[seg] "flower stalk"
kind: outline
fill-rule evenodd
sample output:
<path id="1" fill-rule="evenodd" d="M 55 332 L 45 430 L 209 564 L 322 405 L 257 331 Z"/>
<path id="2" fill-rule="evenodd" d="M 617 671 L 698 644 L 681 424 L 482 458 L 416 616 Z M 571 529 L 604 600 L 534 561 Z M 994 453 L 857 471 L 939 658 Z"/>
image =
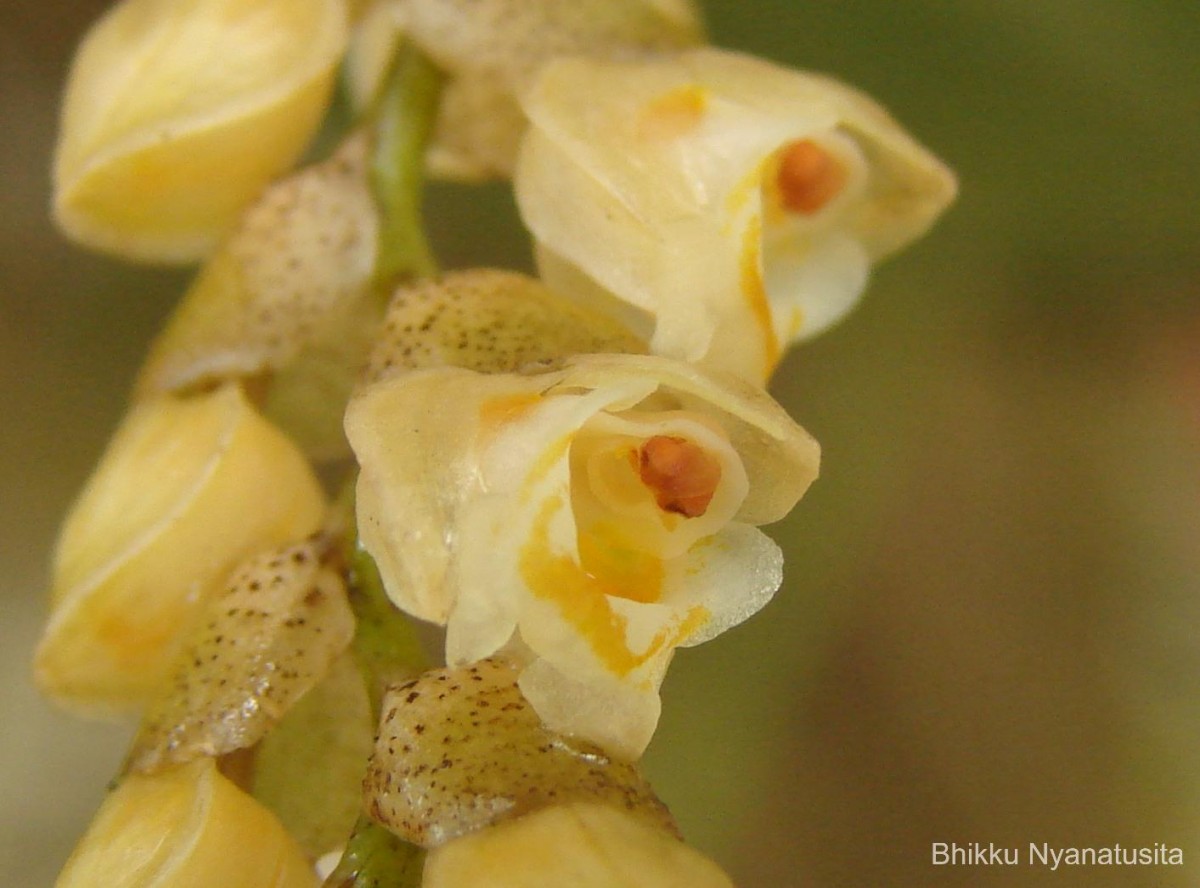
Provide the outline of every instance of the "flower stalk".
<path id="1" fill-rule="evenodd" d="M 437 269 L 426 235 L 422 215 L 422 195 L 425 150 L 431 137 L 444 75 L 412 43 L 402 43 L 395 55 L 372 117 L 374 143 L 370 166 L 370 183 L 379 208 L 380 224 L 375 274 L 376 287 L 389 294 L 397 283 L 431 276 Z"/>

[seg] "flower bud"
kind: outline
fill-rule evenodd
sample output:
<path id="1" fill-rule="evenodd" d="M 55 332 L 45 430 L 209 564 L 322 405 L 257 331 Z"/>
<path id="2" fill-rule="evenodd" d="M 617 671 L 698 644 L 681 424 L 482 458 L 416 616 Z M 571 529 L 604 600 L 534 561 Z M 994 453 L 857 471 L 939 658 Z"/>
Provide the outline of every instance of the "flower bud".
<path id="1" fill-rule="evenodd" d="M 726 369 L 759 383 L 766 379 L 788 343 L 818 333 L 845 314 L 858 300 L 872 263 L 920 236 L 955 196 L 954 176 L 865 95 L 835 81 L 725 51 L 698 48 L 673 57 L 634 62 L 564 59 L 549 64 L 523 100 L 531 124 L 514 181 L 521 215 L 537 240 L 540 276 L 555 290 L 603 306 L 619 299 L 639 320 L 634 330 L 650 339 L 653 352 Z"/>
<path id="2" fill-rule="evenodd" d="M 240 561 L 263 549 L 306 537 L 320 527 L 325 501 L 317 479 L 293 444 L 255 412 L 238 386 L 233 384 L 190 398 L 163 397 L 138 404 L 123 422 L 64 524 L 55 553 L 50 620 L 36 654 L 36 676 L 45 693 L 81 709 L 124 710 L 139 708 L 164 688 L 171 663 L 223 579 Z"/>
<path id="3" fill-rule="evenodd" d="M 733 884 L 717 865 L 669 833 L 620 808 L 590 802 L 575 802 L 543 809 L 448 842 L 428 853 L 422 888 L 556 888 L 567 885 L 578 888 L 731 888 Z"/>
<path id="4" fill-rule="evenodd" d="M 675 646 L 697 644 L 742 621 L 766 604 L 782 581 L 779 548 L 754 526 L 782 519 L 817 475 L 818 445 L 758 388 L 665 359 L 638 355 L 580 355 L 556 367 L 533 366 L 520 373 L 483 375 L 458 368 L 417 370 L 367 385 L 347 405 L 346 431 L 361 468 L 357 492 L 358 529 L 394 603 L 416 617 L 447 625 L 447 662 L 474 662 L 496 652 L 518 633 L 537 659 L 522 675 L 522 690 L 551 729 L 584 737 L 633 760 L 647 745 L 659 715 L 658 686 Z"/>
<path id="5" fill-rule="evenodd" d="M 209 252 L 263 186 L 294 163 L 321 122 L 330 94 L 335 68 L 348 40 L 343 0 L 123 0 L 93 26 L 78 51 L 67 86 L 54 171 L 54 213 L 64 232 L 86 245 L 140 261 L 192 262 Z"/>
<path id="6" fill-rule="evenodd" d="M 129 759 L 131 768 L 146 771 L 204 756 L 217 757 L 256 745 L 279 721 L 283 715 L 327 674 L 337 656 L 347 648 L 354 633 L 354 620 L 341 574 L 322 563 L 330 543 L 318 538 L 256 555 L 239 566 L 206 610 L 201 628 L 191 636 L 172 666 L 169 690 L 149 706 Z"/>
<path id="7" fill-rule="evenodd" d="M 449 75 L 428 160 L 432 174 L 460 180 L 510 175 L 525 120 L 516 98 L 543 64 L 556 56 L 577 54 L 603 58 L 622 58 L 678 49 L 698 43 L 703 38 L 699 13 L 692 0 L 574 0 L 567 2 L 528 0 L 383 0 L 374 14 L 369 11 L 353 43 L 349 64 L 351 94 L 365 104 L 381 82 L 391 43 L 407 38 Z"/>
<path id="8" fill-rule="evenodd" d="M 107 798 L 59 876 L 55 888 L 150 888 L 154 886 L 187 886 L 191 888 L 318 888 L 317 876 L 301 850 L 284 831 L 275 816 L 221 775 L 211 759 L 202 759 L 152 775 L 130 774 Z"/>

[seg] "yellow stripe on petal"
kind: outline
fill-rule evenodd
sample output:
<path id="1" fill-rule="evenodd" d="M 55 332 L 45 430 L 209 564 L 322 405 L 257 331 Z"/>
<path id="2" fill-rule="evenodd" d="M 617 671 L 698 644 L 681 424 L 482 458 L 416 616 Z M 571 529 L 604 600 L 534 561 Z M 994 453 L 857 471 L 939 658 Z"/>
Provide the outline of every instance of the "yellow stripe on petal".
<path id="1" fill-rule="evenodd" d="M 741 272 L 740 281 L 743 297 L 750 312 L 762 335 L 764 346 L 764 379 L 768 378 L 780 360 L 781 354 L 780 344 L 774 328 L 774 322 L 762 274 L 762 225 L 761 218 L 755 216 L 745 231 L 741 256 Z"/>

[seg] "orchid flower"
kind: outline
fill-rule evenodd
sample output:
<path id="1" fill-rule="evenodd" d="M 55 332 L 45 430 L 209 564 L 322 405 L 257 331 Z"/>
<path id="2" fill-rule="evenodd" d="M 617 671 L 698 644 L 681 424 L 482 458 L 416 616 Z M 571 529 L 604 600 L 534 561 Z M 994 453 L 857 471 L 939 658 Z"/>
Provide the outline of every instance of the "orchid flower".
<path id="1" fill-rule="evenodd" d="M 721 50 L 697 48 L 675 56 L 636 61 L 564 59 L 550 63 L 522 100 L 531 125 L 523 144 L 514 181 L 521 215 L 537 242 L 539 274 L 554 290 L 615 314 L 649 339 L 654 353 L 726 369 L 759 383 L 767 379 L 788 343 L 824 330 L 854 306 L 876 261 L 920 236 L 955 196 L 954 176 L 868 97 L 837 81 Z"/>
<path id="2" fill-rule="evenodd" d="M 518 640 L 533 654 L 520 687 L 550 729 L 579 735 L 632 759 L 650 740 L 659 712 L 658 687 L 675 646 L 699 644 L 745 619 L 767 603 L 780 584 L 782 560 L 778 547 L 754 526 L 783 518 L 817 474 L 818 446 L 761 390 L 663 358 L 635 355 L 580 355 L 555 366 L 532 365 L 523 372 L 483 374 L 455 367 L 409 371 L 366 385 L 347 406 L 346 431 L 359 463 L 358 522 L 360 539 L 377 562 L 388 594 L 399 607 L 418 618 L 447 625 L 447 659 L 450 664 L 473 663 Z"/>

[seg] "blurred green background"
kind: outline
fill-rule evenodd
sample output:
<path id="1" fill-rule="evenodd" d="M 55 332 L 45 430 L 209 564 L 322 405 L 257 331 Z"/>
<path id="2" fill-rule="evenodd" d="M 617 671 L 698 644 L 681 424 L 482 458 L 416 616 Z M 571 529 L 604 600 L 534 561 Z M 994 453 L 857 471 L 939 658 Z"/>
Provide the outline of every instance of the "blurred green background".
<path id="1" fill-rule="evenodd" d="M 647 767 L 690 838 L 748 886 L 1180 885 L 1200 883 L 1200 165 L 1200 5 L 1193 0 L 710 0 L 706 6 L 715 43 L 834 74 L 872 93 L 960 173 L 962 199 L 928 239 L 880 269 L 860 310 L 834 331 L 792 353 L 778 372 L 775 394 L 824 445 L 823 477 L 791 517 L 772 531 L 788 550 L 788 582 L 764 615 L 709 645 L 681 653 L 665 687 L 665 715 Z M 6 420 L 0 427 L 0 595 L 4 604 L 0 721 L 0 883 L 48 886 L 94 810 L 121 757 L 129 728 L 84 723 L 55 711 L 32 691 L 27 663 L 44 615 L 46 568 L 57 525 L 121 414 L 138 359 L 186 279 L 178 273 L 130 268 L 71 247 L 47 223 L 47 174 L 59 91 L 74 42 L 106 4 L 97 0 L 4 0 L 0 7 L 0 170 L 4 188 L 0 264 L 0 376 Z M 931 867 L 931 841 L 1093 846 L 1165 843 L 1185 849 L 1184 868 L 1062 869 Z M 527 249 L 503 188 L 475 194 L 441 187 L 431 195 L 431 222 L 445 265 L 527 263 Z"/>

